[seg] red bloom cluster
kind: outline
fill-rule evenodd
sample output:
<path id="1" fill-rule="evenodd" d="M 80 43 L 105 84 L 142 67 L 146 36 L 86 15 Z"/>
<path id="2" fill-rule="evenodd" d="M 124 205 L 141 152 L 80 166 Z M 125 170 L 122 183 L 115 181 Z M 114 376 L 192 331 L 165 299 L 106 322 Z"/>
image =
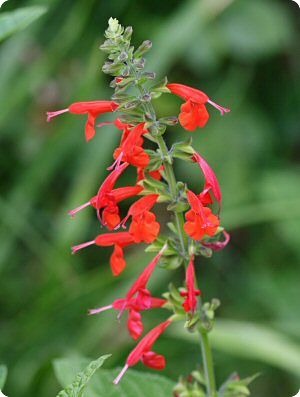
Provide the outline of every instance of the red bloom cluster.
<path id="1" fill-rule="evenodd" d="M 146 171 L 151 159 L 149 153 L 143 148 L 145 136 L 149 132 L 144 121 L 136 125 L 123 123 L 118 117 L 112 122 L 106 122 L 96 125 L 97 116 L 117 111 L 119 106 L 115 101 L 98 101 L 73 103 L 66 109 L 47 113 L 47 121 L 63 113 L 86 114 L 88 118 L 85 129 L 86 141 L 93 139 L 96 132 L 95 128 L 108 124 L 114 125 L 122 134 L 119 145 L 113 153 L 114 162 L 108 169 L 110 173 L 103 182 L 98 191 L 89 201 L 69 212 L 72 217 L 84 208 L 91 206 L 96 210 L 101 226 L 105 227 L 111 232 L 100 234 L 92 240 L 72 247 L 73 253 L 92 245 L 103 247 L 114 247 L 109 263 L 114 276 L 120 275 L 126 267 L 123 248 L 140 243 L 153 243 L 159 235 L 160 225 L 152 211 L 159 198 L 159 194 L 148 194 L 141 185 L 147 172 L 152 179 L 160 180 L 164 175 L 164 165 L 152 172 Z M 215 174 L 209 165 L 196 151 L 191 159 L 198 164 L 205 178 L 203 191 L 198 195 L 187 189 L 187 198 L 190 208 L 185 215 L 184 232 L 193 239 L 199 241 L 202 245 L 215 250 L 223 249 L 229 240 L 229 235 L 224 231 L 225 240 L 221 242 L 207 242 L 205 238 L 215 236 L 220 226 L 219 216 L 214 215 L 210 206 L 216 201 L 220 209 L 222 201 L 222 194 Z M 164 307 L 167 300 L 153 297 L 148 289 L 148 282 L 166 249 L 166 244 L 139 276 L 124 298 L 114 300 L 110 305 L 90 310 L 88 314 L 95 314 L 111 309 L 119 311 L 118 319 L 125 310 L 128 314 L 127 328 L 132 338 L 136 340 L 142 336 L 144 329 L 141 312 L 151 309 Z M 223 114 L 230 111 L 213 102 L 202 91 L 180 84 L 167 84 L 168 89 L 186 101 L 181 107 L 179 118 L 181 124 L 186 130 L 193 131 L 198 127 L 204 127 L 209 119 L 206 104 L 211 104 Z M 171 320 L 167 320 L 150 331 L 137 345 L 127 358 L 126 365 L 113 383 L 118 383 L 128 368 L 135 365 L 140 361 L 146 366 L 159 370 L 163 369 L 166 364 L 165 357 L 151 350 L 155 342 L 171 323 Z M 197 289 L 194 264 L 194 256 L 192 256 L 186 270 L 186 290 L 180 293 L 185 299 L 182 307 L 192 317 L 197 309 L 197 298 L 201 291 Z M 137 181 L 134 186 L 115 187 L 120 178 L 129 166 L 136 167 Z M 139 196 L 145 194 L 130 206 L 126 216 L 122 219 L 119 204 L 126 199 Z M 126 223 L 131 221 L 127 231 L 115 231 L 121 228 L 126 229 Z M 116 84 L 122 84 L 123 77 L 116 77 Z"/>
<path id="2" fill-rule="evenodd" d="M 144 170 L 150 162 L 150 158 L 143 148 L 144 140 L 142 136 L 148 132 L 145 128 L 145 123 L 141 123 L 136 126 L 123 123 L 117 118 L 113 123 L 118 129 L 123 131 L 120 146 L 115 150 L 114 157 L 115 161 L 113 165 L 108 168 L 111 172 L 102 184 L 97 195 L 84 204 L 69 212 L 72 217 L 78 212 L 89 206 L 94 207 L 97 211 L 98 218 L 102 225 L 111 231 L 118 229 L 121 225 L 125 228 L 126 221 L 132 216 L 132 221 L 128 232 L 99 235 L 95 240 L 76 246 L 72 249 L 74 253 L 81 249 L 93 244 L 100 246 L 114 246 L 114 250 L 110 261 L 113 274 L 117 276 L 125 269 L 126 265 L 123 252 L 123 248 L 131 244 L 144 242 L 151 243 L 157 238 L 160 230 L 160 224 L 156 221 L 156 217 L 154 213 L 150 211 L 156 203 L 159 195 L 149 195 L 142 198 L 131 206 L 127 215 L 121 223 L 120 210 L 118 204 L 125 199 L 139 195 L 143 189 L 140 185 L 130 186 L 114 189 L 116 182 L 130 164 L 137 168 L 138 182 L 145 178 Z M 47 120 L 49 121 L 54 117 L 66 112 L 78 114 L 88 114 L 88 120 L 85 131 L 87 142 L 95 136 L 95 122 L 97 117 L 102 114 L 115 111 L 119 106 L 113 101 L 94 101 L 92 102 L 80 102 L 70 105 L 69 108 L 54 112 L 47 112 Z M 150 173 L 150 176 L 156 179 L 160 179 L 162 169 Z"/>

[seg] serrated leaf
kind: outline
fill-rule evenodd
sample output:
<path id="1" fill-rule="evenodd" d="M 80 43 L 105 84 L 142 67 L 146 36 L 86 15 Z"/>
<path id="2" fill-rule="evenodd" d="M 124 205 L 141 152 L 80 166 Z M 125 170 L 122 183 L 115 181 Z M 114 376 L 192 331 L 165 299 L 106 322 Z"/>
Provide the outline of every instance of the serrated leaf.
<path id="1" fill-rule="evenodd" d="M 13 11 L 1 13 L 0 16 L 0 41 L 14 33 L 21 30 L 25 28 L 45 13 L 47 9 L 46 7 L 38 6 L 34 6 L 30 7 L 20 8 Z"/>
<path id="2" fill-rule="evenodd" d="M 7 376 L 7 367 L 3 365 L 1 365 L 0 368 L 0 390 L 2 390 L 5 384 Z"/>
<path id="3" fill-rule="evenodd" d="M 112 355 L 104 355 L 99 358 L 89 363 L 85 369 L 81 372 L 77 373 L 73 381 L 69 385 L 64 383 L 67 377 L 65 376 L 68 371 L 68 364 L 72 365 L 73 360 L 54 360 L 54 366 L 55 372 L 58 379 L 62 384 L 66 388 L 58 393 L 57 397 L 82 397 L 85 389 L 88 383 L 96 371 L 98 369 L 102 366 L 106 359 Z"/>
<path id="4" fill-rule="evenodd" d="M 147 373 L 129 369 L 118 386 L 113 385 L 113 381 L 120 371 L 118 368 L 113 370 L 100 370 L 95 377 L 92 378 L 86 389 L 86 397 L 135 397 L 172 396 L 172 391 L 175 384 L 170 380 L 156 373 Z M 56 369 L 61 367 L 60 362 L 63 361 L 63 367 L 64 377 L 58 376 L 57 371 L 55 371 L 59 381 L 63 387 L 66 387 L 70 380 L 74 378 L 75 374 L 83 369 L 88 364 L 88 359 L 78 358 L 77 359 L 61 360 L 57 360 L 54 367 Z"/>

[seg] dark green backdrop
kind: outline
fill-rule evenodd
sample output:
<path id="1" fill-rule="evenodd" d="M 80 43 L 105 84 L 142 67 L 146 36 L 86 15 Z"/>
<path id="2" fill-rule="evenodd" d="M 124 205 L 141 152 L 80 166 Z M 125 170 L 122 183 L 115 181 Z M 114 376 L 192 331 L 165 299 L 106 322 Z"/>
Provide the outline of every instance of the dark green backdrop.
<path id="1" fill-rule="evenodd" d="M 48 11 L 29 27 L 0 43 L 0 128 L 1 132 L 0 261 L 1 282 L 0 297 L 0 361 L 8 365 L 9 377 L 5 392 L 9 397 L 28 396 L 53 397 L 59 389 L 51 364 L 53 358 L 77 354 L 96 358 L 105 353 L 114 353 L 107 365 L 112 367 L 122 363 L 133 344 L 112 313 L 93 318 L 85 316 L 87 308 L 109 303 L 121 294 L 150 257 L 138 249 L 128 253 L 128 269 L 121 279 L 113 280 L 108 266 L 109 250 L 92 248 L 75 256 L 70 255 L 69 246 L 93 238 L 98 231 L 94 212 L 88 209 L 74 220 L 68 218 L 67 211 L 92 196 L 103 179 L 119 134 L 111 127 L 103 128 L 91 144 L 84 143 L 84 117 L 65 115 L 49 124 L 45 123 L 45 111 L 65 107 L 73 101 L 109 98 L 108 79 L 100 70 L 105 56 L 98 50 L 109 16 L 120 18 L 121 24 L 134 26 L 134 43 L 151 38 L 154 46 L 148 57 L 149 68 L 161 76 L 168 74 L 169 81 L 190 84 L 205 91 L 216 101 L 231 108 L 232 112 L 223 119 L 211 108 L 211 120 L 205 130 L 197 130 L 193 135 L 195 145 L 216 170 L 224 193 L 223 223 L 232 235 L 231 243 L 224 252 L 217 253 L 212 260 L 203 260 L 198 263 L 199 282 L 206 298 L 219 297 L 223 303 L 219 313 L 220 320 L 213 338 L 217 376 L 220 382 L 236 368 L 243 376 L 261 372 L 252 389 L 255 397 L 293 396 L 300 387 L 300 353 L 299 280 L 300 234 L 299 133 L 300 77 L 299 24 L 300 10 L 294 2 L 287 0 L 150 0 L 41 0 L 33 1 L 9 0 L 1 9 L 0 13 L 24 6 L 39 4 L 48 6 Z M 169 360 L 166 375 L 176 380 L 180 373 L 186 374 L 201 360 L 198 346 L 191 341 L 169 333 L 158 344 Z M 180 101 L 165 94 L 156 104 L 159 114 L 176 114 Z M 178 164 L 177 177 L 189 175 L 193 188 L 199 186 L 199 173 Z M 171 275 L 161 270 L 151 286 L 158 294 L 163 290 Z M 167 140 L 186 139 L 190 134 L 179 128 L 171 128 Z M 147 326 L 157 323 L 157 312 L 147 317 Z M 173 281 L 181 276 L 175 271 Z"/>

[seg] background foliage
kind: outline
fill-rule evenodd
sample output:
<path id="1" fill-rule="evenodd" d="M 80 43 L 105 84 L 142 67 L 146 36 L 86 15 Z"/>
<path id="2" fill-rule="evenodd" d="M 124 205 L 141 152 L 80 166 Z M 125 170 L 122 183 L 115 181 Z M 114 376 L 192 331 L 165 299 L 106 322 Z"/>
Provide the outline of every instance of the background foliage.
<path id="1" fill-rule="evenodd" d="M 220 319 L 213 337 L 217 375 L 220 382 L 236 369 L 244 376 L 260 371 L 261 375 L 252 387 L 254 396 L 293 396 L 300 387 L 299 261 L 300 257 L 299 110 L 300 100 L 299 9 L 294 2 L 286 0 L 189 0 L 183 1 L 91 0 L 55 0 L 10 0 L 2 6 L 0 14 L 26 6 L 47 6 L 47 12 L 25 29 L 4 40 L 0 46 L 0 128 L 1 132 L 0 261 L 1 282 L 0 299 L 0 360 L 8 366 L 8 380 L 4 392 L 10 396 L 54 396 L 60 389 L 51 364 L 54 358 L 79 355 L 97 357 L 108 352 L 114 355 L 105 363 L 106 368 L 121 365 L 133 344 L 115 320 L 113 313 L 105 313 L 98 317 L 88 318 L 85 310 L 110 302 L 121 295 L 150 257 L 138 249 L 129 251 L 127 271 L 121 279 L 113 280 L 108 265 L 109 251 L 94 247 L 76 256 L 70 256 L 69 246 L 89 239 L 98 232 L 93 211 L 87 210 L 72 221 L 66 214 L 67 210 L 85 201 L 94 194 L 106 173 L 105 169 L 111 162 L 111 154 L 120 134 L 111 127 L 103 128 L 91 144 L 84 144 L 83 118 L 67 115 L 49 124 L 45 123 L 45 111 L 64 107 L 73 101 L 109 98 L 108 79 L 101 71 L 104 55 L 98 50 L 109 16 L 117 17 L 125 25 L 134 25 L 134 43 L 150 38 L 154 45 L 149 57 L 149 68 L 162 76 L 167 73 L 170 81 L 190 84 L 202 89 L 218 102 L 232 108 L 232 113 L 222 119 L 212 110 L 212 118 L 205 130 L 194 132 L 195 146 L 217 171 L 224 193 L 223 223 L 232 234 L 232 243 L 225 251 L 199 263 L 200 285 L 206 298 L 217 296 L 221 299 Z M 167 376 L 175 381 L 181 372 L 187 374 L 201 358 L 195 339 L 171 331 L 157 343 L 168 359 Z M 156 102 L 160 113 L 177 114 L 180 99 L 166 95 Z M 191 186 L 197 190 L 199 173 L 180 163 L 177 168 L 178 176 L 191 179 Z M 161 270 L 152 284 L 158 295 L 169 279 L 170 274 Z M 189 137 L 186 131 L 174 128 L 168 135 L 169 142 Z M 147 314 L 147 325 L 159 322 L 156 312 Z"/>

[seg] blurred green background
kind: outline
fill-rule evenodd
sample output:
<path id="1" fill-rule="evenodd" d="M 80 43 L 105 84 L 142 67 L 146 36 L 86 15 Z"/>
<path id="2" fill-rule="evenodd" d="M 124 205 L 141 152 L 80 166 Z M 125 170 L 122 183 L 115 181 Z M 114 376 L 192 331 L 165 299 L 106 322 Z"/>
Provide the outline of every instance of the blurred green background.
<path id="1" fill-rule="evenodd" d="M 139 271 L 151 257 L 140 248 L 127 251 L 128 267 L 122 278 L 113 279 L 108 264 L 110 250 L 93 247 L 75 256 L 70 255 L 69 246 L 92 239 L 98 232 L 94 211 L 87 209 L 71 221 L 66 212 L 91 198 L 106 175 L 106 168 L 112 161 L 112 152 L 118 141 L 119 133 L 110 127 L 101 129 L 92 143 L 85 144 L 83 129 L 85 117 L 65 115 L 48 125 L 45 120 L 46 111 L 67 107 L 72 101 L 109 98 L 108 79 L 100 70 L 105 56 L 98 50 L 109 16 L 118 17 L 122 24 L 134 26 L 134 44 L 150 38 L 154 46 L 148 57 L 148 68 L 162 77 L 167 73 L 169 81 L 190 84 L 206 92 L 217 102 L 233 110 L 221 120 L 217 111 L 210 107 L 211 119 L 206 129 L 193 132 L 195 146 L 214 168 L 219 177 L 224 194 L 222 222 L 232 235 L 231 243 L 226 250 L 198 263 L 199 281 L 205 298 L 219 297 L 222 301 L 217 328 L 212 335 L 218 384 L 236 369 L 242 376 L 262 372 L 251 388 L 255 397 L 294 396 L 300 387 L 300 318 L 299 314 L 300 202 L 299 165 L 300 133 L 300 89 L 299 8 L 294 2 L 286 0 L 150 0 L 63 0 L 10 0 L 2 6 L 0 14 L 21 7 L 37 5 L 47 6 L 47 12 L 28 27 L 0 43 L 0 77 L 1 185 L 0 208 L 1 229 L 0 262 L 1 281 L 0 298 L 0 362 L 7 364 L 10 373 L 4 392 L 9 396 L 54 396 L 59 389 L 51 364 L 54 358 L 78 354 L 95 358 L 105 353 L 114 353 L 105 367 L 121 365 L 133 344 L 127 336 L 124 323 L 119 327 L 113 312 L 92 318 L 86 316 L 86 309 L 109 303 L 124 292 Z M 188 374 L 201 360 L 198 346 L 194 338 L 170 332 L 158 344 L 158 350 L 167 356 L 168 364 L 165 374 L 175 381 L 180 374 Z M 180 271 L 169 273 L 160 269 L 151 285 L 156 294 L 162 293 L 170 279 L 179 283 L 182 276 Z M 165 94 L 157 103 L 158 114 L 177 114 L 181 100 Z M 202 182 L 198 170 L 178 163 L 177 176 L 185 180 L 188 174 L 192 188 L 200 190 Z M 189 133 L 179 128 L 172 128 L 167 137 L 169 142 L 188 138 Z M 144 316 L 148 328 L 165 317 L 165 313 L 158 311 Z M 132 183 L 133 173 L 123 183 Z"/>

